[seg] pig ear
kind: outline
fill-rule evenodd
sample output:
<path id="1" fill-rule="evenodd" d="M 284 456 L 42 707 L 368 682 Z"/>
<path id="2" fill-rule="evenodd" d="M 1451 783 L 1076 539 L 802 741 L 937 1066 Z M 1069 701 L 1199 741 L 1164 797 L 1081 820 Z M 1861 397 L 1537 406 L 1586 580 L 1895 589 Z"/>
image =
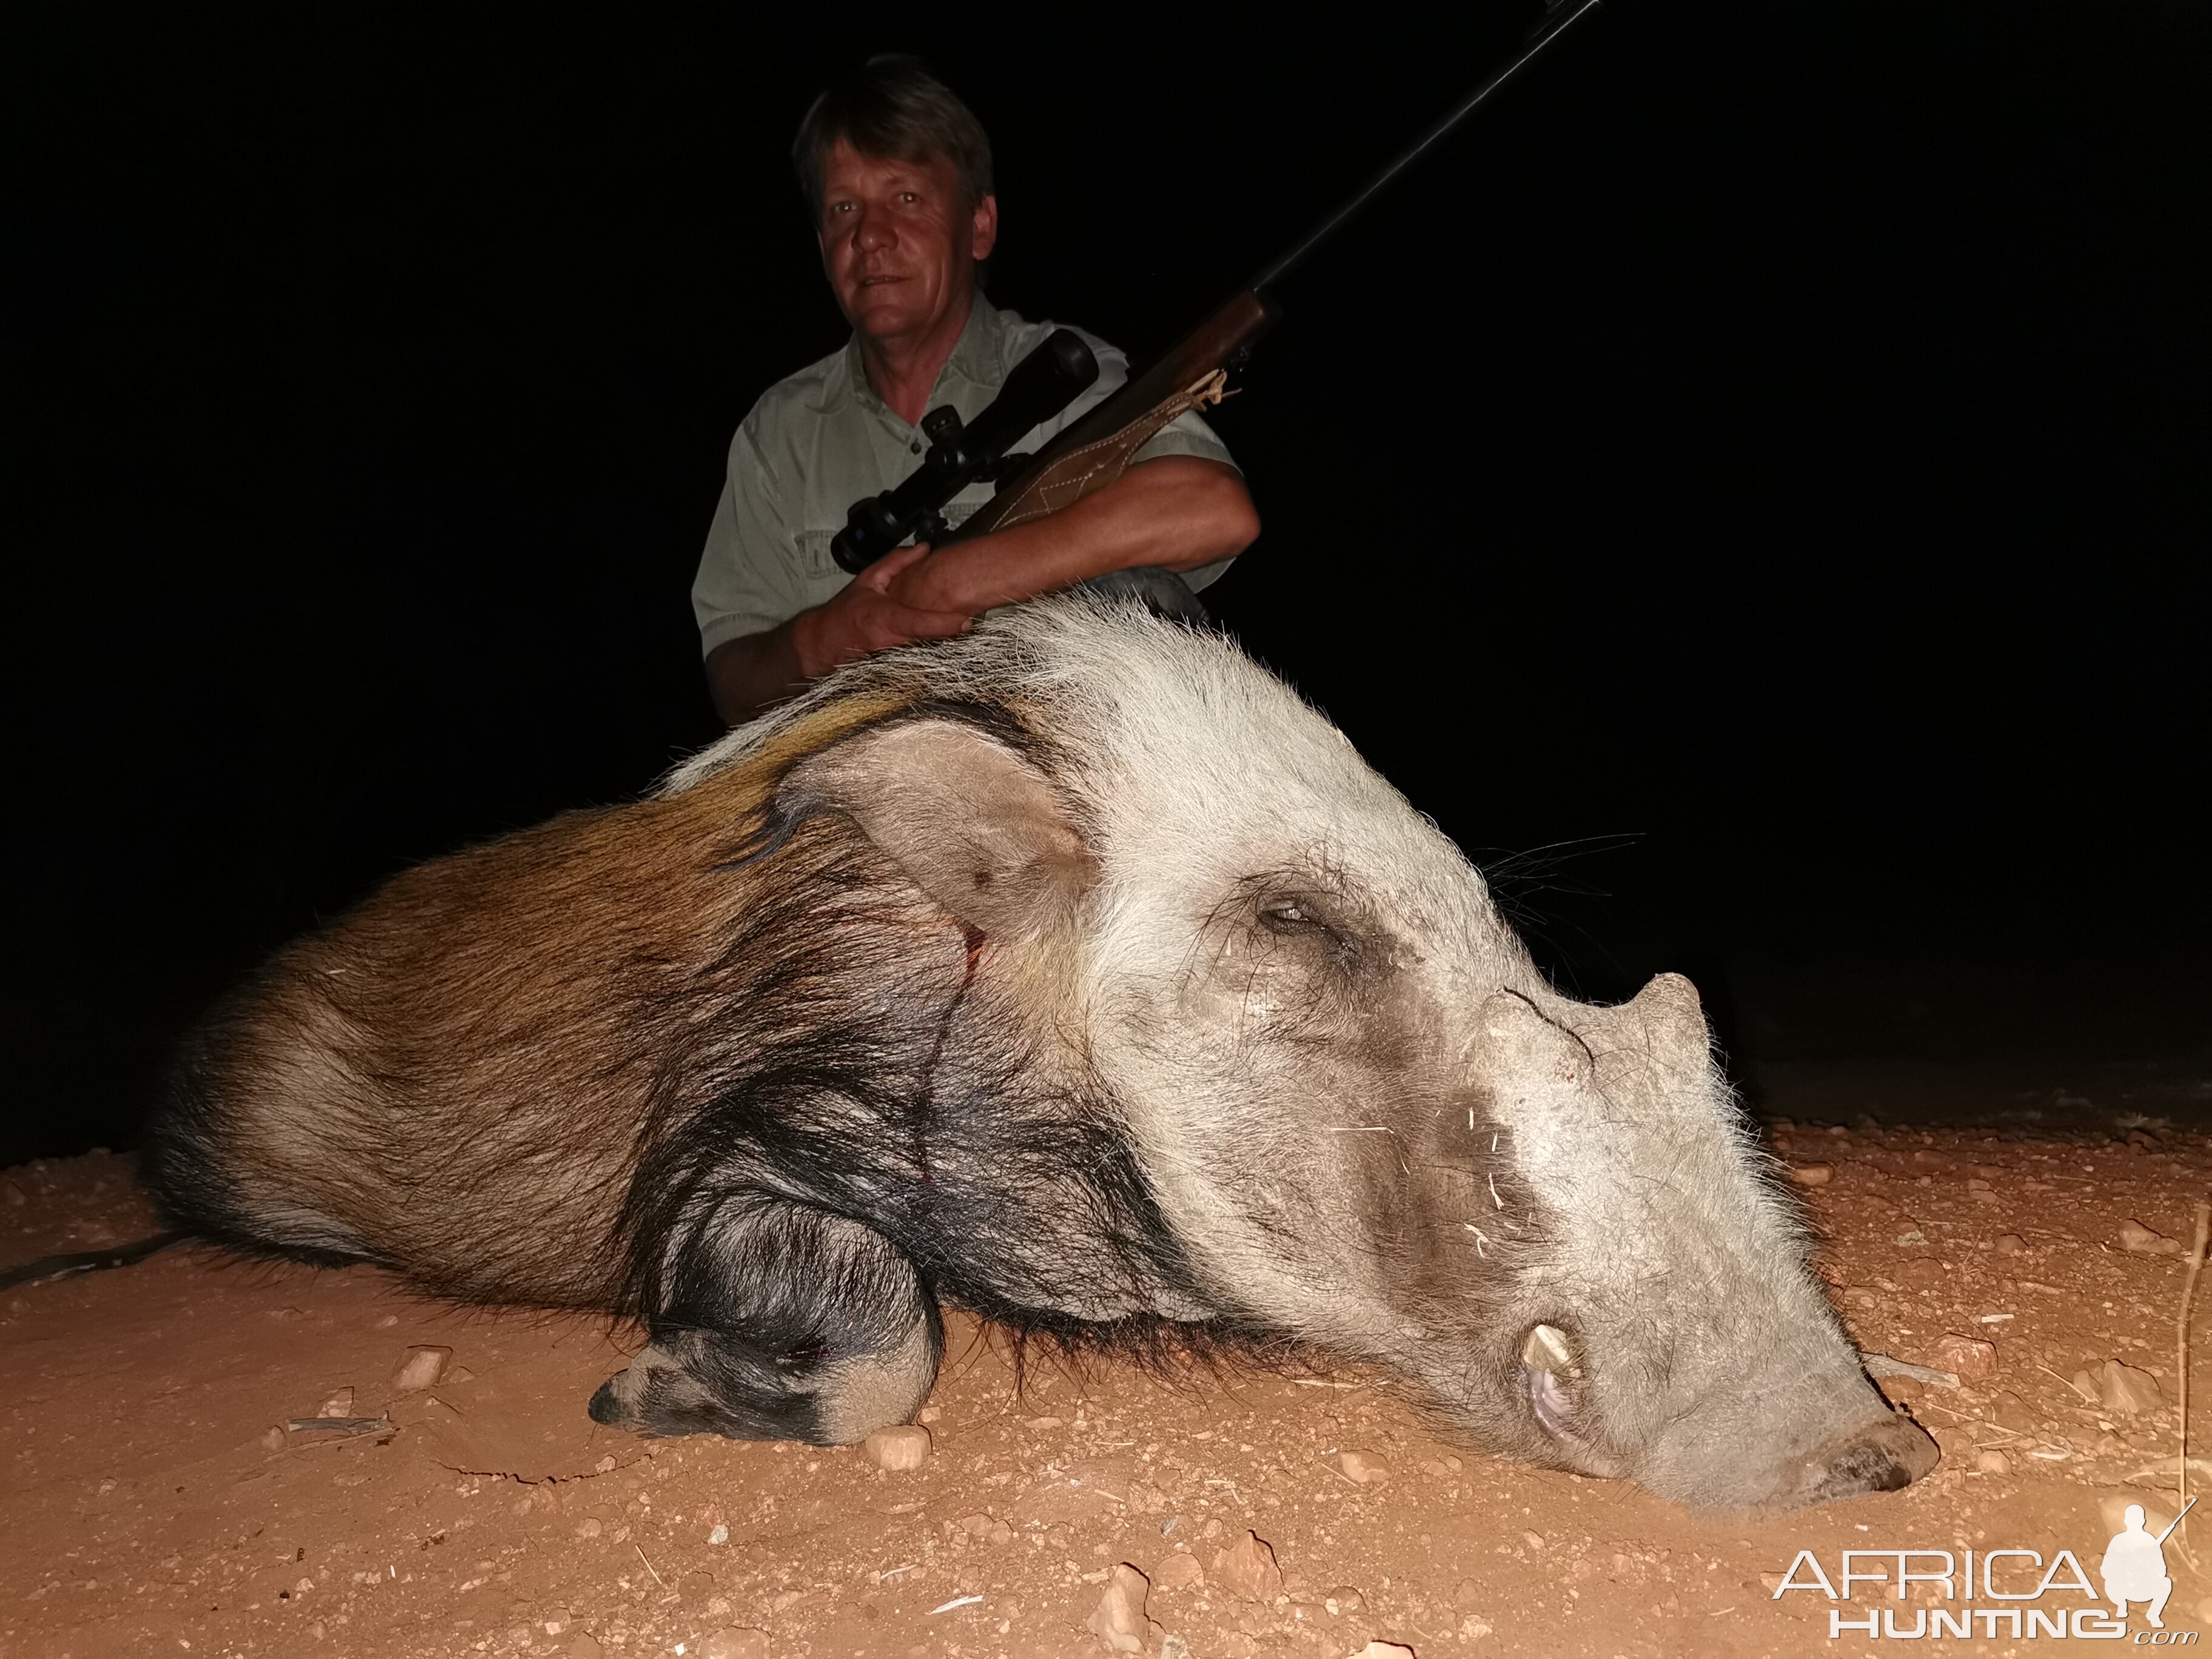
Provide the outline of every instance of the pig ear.
<path id="1" fill-rule="evenodd" d="M 933 720 L 902 722 L 858 734 L 793 769 L 782 791 L 786 807 L 799 812 L 832 809 L 848 817 L 926 891 L 967 923 L 989 935 L 1008 938 L 1039 932 L 1068 908 L 1092 880 L 1096 866 L 1043 773 L 1006 744 L 964 722 Z"/>

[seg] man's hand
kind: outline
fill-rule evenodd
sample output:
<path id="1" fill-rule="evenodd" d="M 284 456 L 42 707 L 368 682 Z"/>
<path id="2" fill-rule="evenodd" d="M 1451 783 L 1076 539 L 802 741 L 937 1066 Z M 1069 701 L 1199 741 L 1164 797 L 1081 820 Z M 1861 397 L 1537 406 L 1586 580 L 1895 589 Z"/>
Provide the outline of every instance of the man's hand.
<path id="1" fill-rule="evenodd" d="M 1133 465 L 1116 481 L 1049 516 L 947 546 L 940 554 L 893 572 L 888 595 L 905 606 L 975 614 L 1111 571 L 1144 565 L 1185 572 L 1243 551 L 1259 534 L 1259 520 L 1237 471 L 1206 458 L 1170 455 Z M 869 574 L 892 562 L 886 557 Z"/>
<path id="2" fill-rule="evenodd" d="M 927 544 L 896 550 L 866 569 L 827 603 L 802 612 L 774 629 L 725 641 L 709 653 L 705 663 L 710 696 L 723 722 L 734 727 L 804 687 L 805 683 L 869 653 L 923 639 L 949 636 L 966 630 L 973 620 L 967 612 L 920 609 L 889 597 L 886 589 L 902 573 L 930 553 Z"/>
<path id="3" fill-rule="evenodd" d="M 972 623 L 973 613 L 957 610 L 922 609 L 890 594 L 900 574 L 930 554 L 929 545 L 922 544 L 895 550 L 871 565 L 827 603 L 793 617 L 790 625 L 801 677 L 811 680 L 861 656 L 919 640 L 947 637 L 965 631 Z"/>

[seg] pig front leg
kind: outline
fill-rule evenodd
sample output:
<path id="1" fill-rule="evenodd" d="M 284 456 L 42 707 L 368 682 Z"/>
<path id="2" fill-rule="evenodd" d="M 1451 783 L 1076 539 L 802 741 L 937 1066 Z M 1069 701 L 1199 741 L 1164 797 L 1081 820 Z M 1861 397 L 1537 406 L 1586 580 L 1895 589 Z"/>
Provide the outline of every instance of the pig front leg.
<path id="1" fill-rule="evenodd" d="M 854 1444 L 876 1429 L 909 1420 L 933 1383 L 942 1350 L 943 1326 L 935 1300 L 906 1258 L 881 1236 L 859 1223 L 802 1205 L 748 1195 L 726 1199 L 674 1246 L 664 1277 L 664 1305 L 647 1320 L 651 1340 L 631 1364 L 598 1390 L 589 1406 L 595 1421 L 653 1436 L 713 1433 L 744 1439 L 788 1439 L 819 1444 Z"/>

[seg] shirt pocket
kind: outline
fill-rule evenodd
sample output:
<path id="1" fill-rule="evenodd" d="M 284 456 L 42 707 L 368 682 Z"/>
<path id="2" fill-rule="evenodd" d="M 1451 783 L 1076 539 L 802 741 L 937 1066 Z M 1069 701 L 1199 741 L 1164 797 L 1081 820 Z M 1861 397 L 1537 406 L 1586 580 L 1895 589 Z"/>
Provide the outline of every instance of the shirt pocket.
<path id="1" fill-rule="evenodd" d="M 797 532 L 798 566 L 801 574 L 806 580 L 817 580 L 835 578 L 846 574 L 836 562 L 830 546 L 836 532 L 832 530 L 808 530 Z"/>

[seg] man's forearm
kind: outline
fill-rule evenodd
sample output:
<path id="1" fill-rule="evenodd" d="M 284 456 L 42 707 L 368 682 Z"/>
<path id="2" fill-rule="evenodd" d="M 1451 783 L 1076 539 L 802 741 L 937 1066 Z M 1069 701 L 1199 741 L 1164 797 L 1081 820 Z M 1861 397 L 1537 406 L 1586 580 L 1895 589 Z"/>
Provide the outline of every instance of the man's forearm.
<path id="1" fill-rule="evenodd" d="M 1111 571 L 1147 564 L 1188 571 L 1240 552 L 1258 535 L 1259 521 L 1240 477 L 1230 467 L 1196 457 L 1169 457 L 1133 466 L 1115 483 L 1046 518 L 946 547 L 908 568 L 891 585 L 890 592 L 906 604 L 930 610 L 976 613 Z"/>
<path id="2" fill-rule="evenodd" d="M 708 654 L 705 665 L 710 696 L 717 713 L 727 726 L 737 726 L 801 687 L 806 678 L 794 640 L 793 621 L 769 630 L 724 641 Z"/>

